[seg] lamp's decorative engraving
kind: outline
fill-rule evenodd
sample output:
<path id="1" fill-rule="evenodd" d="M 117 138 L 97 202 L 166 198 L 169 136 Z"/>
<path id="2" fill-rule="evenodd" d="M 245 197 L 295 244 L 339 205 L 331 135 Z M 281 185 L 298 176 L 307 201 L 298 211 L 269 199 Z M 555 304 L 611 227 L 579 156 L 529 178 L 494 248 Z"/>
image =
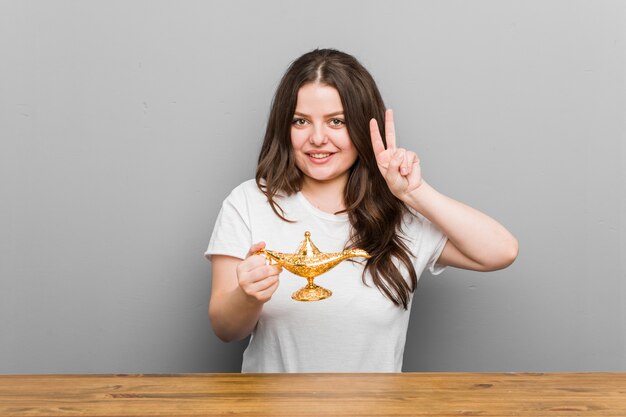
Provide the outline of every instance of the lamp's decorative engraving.
<path id="1" fill-rule="evenodd" d="M 341 252 L 329 253 L 323 253 L 314 245 L 310 237 L 311 233 L 307 231 L 304 234 L 304 239 L 301 243 L 296 253 L 291 254 L 265 249 L 258 251 L 257 254 L 264 254 L 270 263 L 275 262 L 294 274 L 306 278 L 308 282 L 306 286 L 293 293 L 292 298 L 298 301 L 317 301 L 330 297 L 333 292 L 314 283 L 314 278 L 328 271 L 346 259 L 354 257 L 359 257 L 370 258 L 371 256 L 365 251 L 361 249 L 349 249 Z"/>

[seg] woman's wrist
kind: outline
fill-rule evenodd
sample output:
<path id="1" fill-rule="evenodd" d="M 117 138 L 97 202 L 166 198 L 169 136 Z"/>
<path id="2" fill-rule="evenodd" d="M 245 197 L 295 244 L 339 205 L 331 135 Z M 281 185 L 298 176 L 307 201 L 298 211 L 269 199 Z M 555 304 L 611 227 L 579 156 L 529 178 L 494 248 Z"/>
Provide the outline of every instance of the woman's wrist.
<path id="1" fill-rule="evenodd" d="M 409 206 L 420 213 L 425 216 L 428 205 L 428 201 L 433 199 L 438 193 L 435 189 L 430 186 L 427 182 L 422 179 L 422 182 L 420 186 L 405 195 L 402 201 Z"/>

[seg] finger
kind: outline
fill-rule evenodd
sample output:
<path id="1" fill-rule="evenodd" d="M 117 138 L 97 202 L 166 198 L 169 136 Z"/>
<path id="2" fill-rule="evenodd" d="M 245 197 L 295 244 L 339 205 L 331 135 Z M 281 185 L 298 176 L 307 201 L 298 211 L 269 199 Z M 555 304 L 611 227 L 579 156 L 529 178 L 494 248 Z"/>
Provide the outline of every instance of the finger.
<path id="1" fill-rule="evenodd" d="M 372 118 L 370 121 L 370 133 L 373 149 L 376 156 L 386 150 L 385 148 L 376 119 Z"/>
<path id="2" fill-rule="evenodd" d="M 408 164 L 407 166 L 408 160 L 408 152 L 404 149 L 401 148 L 397 150 L 402 154 L 402 162 L 399 168 L 399 171 L 402 176 L 406 176 L 408 172 Z"/>
<path id="3" fill-rule="evenodd" d="M 400 173 L 405 176 L 409 176 L 413 172 L 413 168 L 417 160 L 417 156 L 414 152 L 408 151 L 406 151 L 405 161 L 403 165 L 403 171 Z"/>
<path id="4" fill-rule="evenodd" d="M 392 109 L 387 109 L 385 113 L 385 134 L 387 149 L 396 149 L 396 142 L 395 127 Z"/>
<path id="5" fill-rule="evenodd" d="M 410 171 L 412 172 L 416 169 L 419 169 L 420 160 L 418 155 L 416 153 L 412 152 L 411 151 L 412 157 L 412 159 L 410 167 Z"/>
<path id="6" fill-rule="evenodd" d="M 259 292 L 267 289 L 276 283 L 279 279 L 279 274 L 275 274 L 267 275 L 263 276 L 263 278 L 256 281 L 252 281 L 242 282 L 241 286 L 247 294 L 252 295 Z"/>
<path id="7" fill-rule="evenodd" d="M 241 278 L 240 279 L 242 284 L 251 284 L 262 281 L 268 277 L 278 275 L 282 271 L 282 267 L 275 265 L 267 265 L 263 264 L 245 272 L 245 274 L 241 274 Z"/>
<path id="8" fill-rule="evenodd" d="M 251 271 L 262 266 L 269 265 L 267 261 L 267 257 L 263 254 L 254 254 L 244 260 L 241 264 L 243 271 Z"/>
<path id="9" fill-rule="evenodd" d="M 279 285 L 279 280 L 277 280 L 277 281 L 267 288 L 257 293 L 257 298 L 266 302 L 270 300 L 272 296 L 276 291 Z"/>
<path id="10" fill-rule="evenodd" d="M 242 277 L 247 281 L 254 280 L 258 280 L 262 275 L 262 269 L 258 269 L 261 268 L 268 267 L 280 268 L 280 266 L 275 264 L 271 265 L 267 262 L 267 258 L 263 255 L 252 255 L 243 261 L 238 264 L 237 269 L 238 276 Z M 252 276 L 252 278 L 244 278 L 247 276 Z"/>
<path id="11" fill-rule="evenodd" d="M 262 241 L 260 242 L 254 243 L 250 248 L 246 256 L 246 259 L 260 250 L 265 248 L 266 243 Z"/>
<path id="12" fill-rule="evenodd" d="M 405 177 L 408 181 L 410 185 L 411 183 L 415 189 L 416 188 L 420 187 L 423 182 L 423 180 L 421 174 L 421 169 L 419 164 L 419 160 L 414 162 L 412 166 L 413 166 L 412 171 Z"/>
<path id="13" fill-rule="evenodd" d="M 278 275 L 271 275 L 264 279 L 251 284 L 248 288 L 251 293 L 257 293 L 262 292 L 277 284 L 276 283 L 279 281 Z"/>
<path id="14" fill-rule="evenodd" d="M 256 281 L 261 281 L 271 276 L 278 276 L 282 271 L 282 267 L 279 265 L 273 264 L 275 265 L 264 265 L 257 268 L 251 272 L 254 277 L 256 277 Z"/>
<path id="15" fill-rule="evenodd" d="M 387 182 L 391 184 L 396 183 L 401 175 L 400 168 L 403 163 L 404 159 L 404 153 L 400 150 L 396 150 L 393 155 L 389 163 L 388 169 L 385 178 Z"/>

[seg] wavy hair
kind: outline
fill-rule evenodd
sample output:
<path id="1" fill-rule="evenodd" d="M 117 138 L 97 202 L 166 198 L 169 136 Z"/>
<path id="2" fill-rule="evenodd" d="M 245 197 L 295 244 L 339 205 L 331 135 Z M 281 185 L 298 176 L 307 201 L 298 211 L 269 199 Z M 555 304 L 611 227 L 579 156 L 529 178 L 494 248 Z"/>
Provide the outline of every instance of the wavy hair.
<path id="1" fill-rule="evenodd" d="M 377 288 L 396 305 L 408 308 L 410 296 L 417 284 L 417 276 L 410 257 L 410 252 L 400 233 L 404 216 L 411 213 L 407 206 L 392 194 L 378 168 L 370 138 L 369 119 L 375 118 L 383 129 L 385 106 L 380 93 L 372 76 L 353 56 L 333 49 L 317 49 L 303 55 L 291 64 L 282 78 L 274 96 L 256 171 L 256 184 L 266 196 L 273 210 L 282 220 L 289 221 L 275 199 L 281 195 L 291 195 L 301 190 L 303 175 L 296 166 L 290 137 L 291 127 L 299 89 L 307 83 L 319 83 L 334 87 L 338 92 L 343 106 L 346 126 L 351 140 L 359 156 L 350 169 L 349 176 L 344 192 L 345 209 L 352 227 L 346 247 L 359 247 L 374 255 L 365 264 L 362 280 L 367 285 L 365 278 L 368 271 Z M 408 273 L 408 281 L 404 278 L 400 270 L 402 265 Z"/>

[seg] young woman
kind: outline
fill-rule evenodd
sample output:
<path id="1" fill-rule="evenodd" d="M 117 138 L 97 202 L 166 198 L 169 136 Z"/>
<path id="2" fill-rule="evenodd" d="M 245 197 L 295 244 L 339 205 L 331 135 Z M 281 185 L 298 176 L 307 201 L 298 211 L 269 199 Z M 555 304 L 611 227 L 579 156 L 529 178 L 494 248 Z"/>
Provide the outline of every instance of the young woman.
<path id="1" fill-rule="evenodd" d="M 353 56 L 326 48 L 306 53 L 291 64 L 276 91 L 254 179 L 237 186 L 223 203 L 206 254 L 212 262 L 212 287 L 209 314 L 215 334 L 226 342 L 252 336 L 243 358 L 242 372 L 400 372 L 412 298 L 419 276 L 426 267 L 435 275 L 448 266 L 481 271 L 498 270 L 511 264 L 517 256 L 518 242 L 503 226 L 484 214 L 437 192 L 423 179 L 417 154 L 397 146 L 392 110 L 387 110 L 372 76 Z M 305 303 L 292 300 L 290 295 L 306 282 L 276 265 L 268 265 L 264 256 L 254 254 L 263 247 L 282 252 L 295 252 L 306 231 L 310 231 L 312 240 L 322 252 L 334 252 L 355 246 L 371 253 L 371 259 L 342 263 L 316 279 L 316 283 L 332 290 L 332 297 L 318 302 Z"/>

